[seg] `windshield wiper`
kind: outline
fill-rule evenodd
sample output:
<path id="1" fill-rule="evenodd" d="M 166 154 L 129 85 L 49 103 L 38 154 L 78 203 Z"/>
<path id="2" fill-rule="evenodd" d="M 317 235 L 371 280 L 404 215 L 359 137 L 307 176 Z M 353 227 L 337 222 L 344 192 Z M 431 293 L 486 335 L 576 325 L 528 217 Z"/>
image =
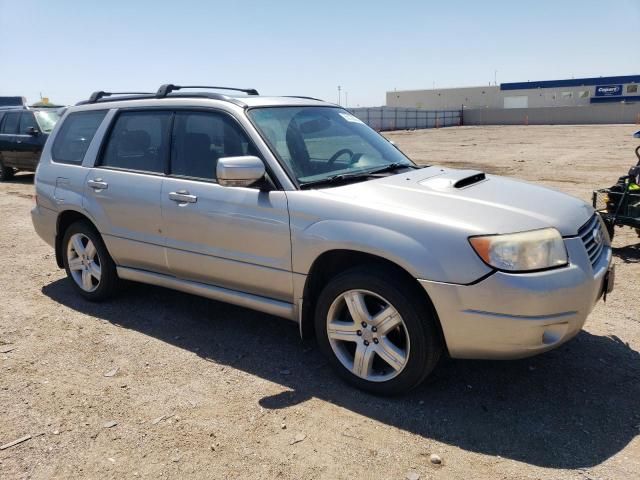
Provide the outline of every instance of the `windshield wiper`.
<path id="1" fill-rule="evenodd" d="M 421 168 L 415 165 L 397 162 L 392 163 L 376 169 L 368 171 L 367 174 L 375 174 L 379 173 L 390 172 L 402 168 L 407 168 L 416 169 Z"/>
<path id="2" fill-rule="evenodd" d="M 305 188 L 311 186 L 316 186 L 326 184 L 330 184 L 339 183 L 353 179 L 357 178 L 368 177 L 369 174 L 362 173 L 355 174 L 357 173 L 347 174 L 338 174 L 327 177 L 322 179 L 305 182 L 300 183 L 300 188 Z"/>
<path id="3" fill-rule="evenodd" d="M 326 184 L 334 184 L 360 178 L 366 178 L 375 174 L 393 171 L 402 168 L 409 168 L 416 169 L 420 167 L 414 165 L 395 162 L 376 169 L 359 171 L 351 173 L 337 174 L 321 179 L 301 183 L 299 188 L 305 188 L 311 186 L 316 186 Z"/>

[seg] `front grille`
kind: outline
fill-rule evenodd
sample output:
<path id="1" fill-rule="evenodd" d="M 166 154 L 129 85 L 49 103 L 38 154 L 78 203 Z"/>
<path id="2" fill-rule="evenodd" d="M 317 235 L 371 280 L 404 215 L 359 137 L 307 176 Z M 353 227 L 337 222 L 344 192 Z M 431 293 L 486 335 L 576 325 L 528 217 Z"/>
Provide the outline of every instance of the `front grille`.
<path id="1" fill-rule="evenodd" d="M 578 234 L 582 240 L 585 247 L 592 266 L 597 262 L 606 245 L 607 234 L 604 230 L 602 222 L 597 214 L 594 214 L 588 222 L 580 228 Z"/>

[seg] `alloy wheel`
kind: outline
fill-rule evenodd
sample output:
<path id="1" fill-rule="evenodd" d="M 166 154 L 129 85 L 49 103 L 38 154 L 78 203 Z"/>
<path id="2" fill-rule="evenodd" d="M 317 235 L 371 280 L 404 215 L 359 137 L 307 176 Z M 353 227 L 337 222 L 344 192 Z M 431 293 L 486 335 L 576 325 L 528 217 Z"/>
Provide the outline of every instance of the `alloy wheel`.
<path id="1" fill-rule="evenodd" d="M 67 258 L 69 270 L 73 279 L 80 288 L 87 292 L 92 292 L 96 290 L 100 284 L 101 274 L 101 262 L 96 248 L 92 240 L 87 236 L 81 233 L 76 233 L 70 237 L 67 248 Z"/>
<path id="2" fill-rule="evenodd" d="M 368 381 L 379 382 L 387 381 L 399 375 L 407 364 L 410 352 L 410 339 L 404 320 L 392 304 L 379 295 L 369 291 L 357 289 L 344 292 L 335 299 L 329 309 L 326 322 L 327 334 L 332 350 L 342 365 L 355 375 Z"/>

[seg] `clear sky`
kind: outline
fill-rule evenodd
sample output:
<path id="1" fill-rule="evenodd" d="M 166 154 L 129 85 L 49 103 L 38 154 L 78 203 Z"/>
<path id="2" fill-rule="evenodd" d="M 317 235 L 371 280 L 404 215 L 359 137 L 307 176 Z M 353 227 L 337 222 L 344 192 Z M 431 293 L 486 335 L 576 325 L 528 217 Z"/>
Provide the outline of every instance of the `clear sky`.
<path id="1" fill-rule="evenodd" d="M 498 82 L 554 79 L 587 76 L 640 74 L 640 0 L 473 1 L 283 0 L 207 1 L 61 0 L 0 0 L 0 95 L 22 95 L 35 102 L 41 93 L 55 102 L 69 104 L 85 98 L 94 90 L 156 90 L 161 83 L 225 85 L 257 88 L 262 94 L 309 95 L 336 102 L 338 84 L 348 93 L 349 106 L 383 105 L 386 90 L 481 85 L 492 83 L 496 69 Z"/>

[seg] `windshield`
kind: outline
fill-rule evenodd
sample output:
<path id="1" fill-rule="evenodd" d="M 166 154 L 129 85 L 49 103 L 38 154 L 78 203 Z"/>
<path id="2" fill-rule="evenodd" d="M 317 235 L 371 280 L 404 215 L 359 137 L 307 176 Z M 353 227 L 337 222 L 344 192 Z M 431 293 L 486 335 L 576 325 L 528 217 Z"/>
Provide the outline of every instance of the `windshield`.
<path id="1" fill-rule="evenodd" d="M 36 118 L 39 125 L 41 129 L 44 133 L 50 133 L 59 119 L 60 115 L 58 110 L 52 110 L 41 110 L 35 111 Z"/>
<path id="2" fill-rule="evenodd" d="M 413 163 L 383 137 L 345 110 L 335 107 L 266 107 L 250 109 L 248 114 L 272 148 L 295 176 L 300 184 L 313 183 L 338 175 L 354 175 L 396 164 L 400 166 L 414 167 Z"/>

